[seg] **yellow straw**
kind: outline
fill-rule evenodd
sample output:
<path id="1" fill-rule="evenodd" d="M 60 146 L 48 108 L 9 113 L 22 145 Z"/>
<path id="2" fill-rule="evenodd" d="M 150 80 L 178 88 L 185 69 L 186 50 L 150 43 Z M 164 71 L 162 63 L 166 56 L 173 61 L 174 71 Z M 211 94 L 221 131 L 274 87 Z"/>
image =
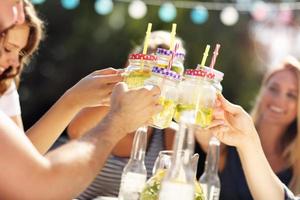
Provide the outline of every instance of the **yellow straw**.
<path id="1" fill-rule="evenodd" d="M 205 65 L 206 59 L 207 59 L 210 48 L 210 45 L 206 45 L 206 48 L 204 53 L 203 56 L 202 60 L 200 65 L 202 66 L 200 67 L 204 67 Z"/>
<path id="2" fill-rule="evenodd" d="M 144 43 L 143 52 L 141 53 L 146 54 L 147 54 L 147 50 L 150 36 L 152 27 L 152 23 L 148 23 L 148 25 L 147 29 Z"/>
<path id="3" fill-rule="evenodd" d="M 170 50 L 174 50 L 174 44 L 176 33 L 176 29 L 177 25 L 178 24 L 174 23 L 172 25 L 171 37 L 170 44 Z"/>
<path id="4" fill-rule="evenodd" d="M 147 54 L 147 50 L 150 36 L 152 27 L 152 23 L 148 23 L 146 34 L 144 42 L 143 52 L 141 53 L 146 54 Z M 143 71 L 144 64 L 144 60 L 142 59 L 141 65 L 141 69 L 139 70 Z"/>

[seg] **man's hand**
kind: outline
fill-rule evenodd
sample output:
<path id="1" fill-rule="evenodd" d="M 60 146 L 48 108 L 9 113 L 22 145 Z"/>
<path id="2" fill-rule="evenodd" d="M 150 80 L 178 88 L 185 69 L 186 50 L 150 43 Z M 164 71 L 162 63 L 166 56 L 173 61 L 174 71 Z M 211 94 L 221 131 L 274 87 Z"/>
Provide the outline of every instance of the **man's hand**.
<path id="1" fill-rule="evenodd" d="M 111 98 L 111 106 L 108 116 L 118 119 L 118 125 L 120 129 L 121 127 L 123 133 L 129 133 L 134 131 L 141 126 L 146 124 L 151 118 L 155 114 L 162 110 L 162 106 L 158 104 L 158 100 L 160 93 L 159 88 L 155 86 L 151 88 L 141 88 L 128 90 L 127 84 L 121 82 L 116 85 L 113 91 Z"/>

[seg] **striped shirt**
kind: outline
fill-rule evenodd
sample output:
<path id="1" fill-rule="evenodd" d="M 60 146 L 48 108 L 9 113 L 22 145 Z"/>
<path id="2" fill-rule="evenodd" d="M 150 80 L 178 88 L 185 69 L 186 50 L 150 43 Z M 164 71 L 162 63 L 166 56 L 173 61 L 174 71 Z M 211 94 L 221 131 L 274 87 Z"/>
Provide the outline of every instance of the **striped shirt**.
<path id="1" fill-rule="evenodd" d="M 92 199 L 98 196 L 113 196 L 117 197 L 118 195 L 120 184 L 123 169 L 128 162 L 128 158 L 119 157 L 110 155 L 101 171 L 90 185 L 78 198 L 80 200 L 85 200 Z M 162 134 L 162 130 L 157 129 L 153 129 L 153 133 L 150 139 L 148 147 L 145 158 L 145 163 L 147 171 L 147 178 L 150 178 L 152 175 L 152 169 L 155 161 L 160 151 L 164 149 L 164 134 Z"/>

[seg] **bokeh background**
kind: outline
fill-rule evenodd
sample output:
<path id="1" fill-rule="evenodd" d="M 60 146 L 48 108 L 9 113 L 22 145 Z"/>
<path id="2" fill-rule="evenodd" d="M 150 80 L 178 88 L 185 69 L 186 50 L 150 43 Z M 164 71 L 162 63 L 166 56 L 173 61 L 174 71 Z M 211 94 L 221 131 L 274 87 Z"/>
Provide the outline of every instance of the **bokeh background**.
<path id="1" fill-rule="evenodd" d="M 185 63 L 186 68 L 193 68 L 200 62 L 206 44 L 210 44 L 213 50 L 216 43 L 220 43 L 221 47 L 215 68 L 226 74 L 222 83 L 224 95 L 232 101 L 241 105 L 249 111 L 255 99 L 263 73 L 271 66 L 275 65 L 280 59 L 289 54 L 299 57 L 299 3 L 295 1 L 278 1 L 266 2 L 247 0 L 229 1 L 217 0 L 205 2 L 201 1 L 170 1 L 156 0 L 144 1 L 136 0 L 132 1 L 120 0 L 116 1 L 108 0 L 33 0 L 40 16 L 46 21 L 46 36 L 37 55 L 23 73 L 21 85 L 19 89 L 25 130 L 40 118 L 63 93 L 80 79 L 94 70 L 109 67 L 122 68 L 126 62 L 129 51 L 137 44 L 141 44 L 144 38 L 148 21 L 153 24 L 152 30 L 162 29 L 170 31 L 173 23 L 177 23 L 177 35 L 184 40 L 187 51 Z M 207 63 L 211 62 L 209 55 Z M 142 13 L 146 6 L 146 13 Z M 127 11 L 131 8 L 131 14 Z"/>

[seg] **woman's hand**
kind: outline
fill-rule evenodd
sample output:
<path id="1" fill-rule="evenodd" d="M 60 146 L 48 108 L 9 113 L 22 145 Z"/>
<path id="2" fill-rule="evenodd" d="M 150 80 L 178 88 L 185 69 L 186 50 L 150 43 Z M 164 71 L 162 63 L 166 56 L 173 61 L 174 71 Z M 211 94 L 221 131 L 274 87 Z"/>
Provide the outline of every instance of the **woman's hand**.
<path id="1" fill-rule="evenodd" d="M 122 75 L 121 77 L 122 70 L 118 70 L 113 68 L 105 68 L 107 69 L 99 70 L 95 71 L 82 79 L 76 84 L 71 88 L 67 92 L 75 105 L 81 108 L 88 107 L 93 107 L 103 105 L 109 105 L 110 99 L 111 94 L 115 84 L 123 80 Z"/>
<path id="2" fill-rule="evenodd" d="M 251 141 L 258 139 L 258 136 L 254 124 L 250 115 L 240 106 L 233 104 L 228 101 L 221 95 L 219 95 L 216 103 L 216 107 L 214 111 L 214 119 L 212 123 L 208 129 L 213 132 L 213 133 L 219 140 L 228 145 L 232 146 L 241 147 Z"/>

